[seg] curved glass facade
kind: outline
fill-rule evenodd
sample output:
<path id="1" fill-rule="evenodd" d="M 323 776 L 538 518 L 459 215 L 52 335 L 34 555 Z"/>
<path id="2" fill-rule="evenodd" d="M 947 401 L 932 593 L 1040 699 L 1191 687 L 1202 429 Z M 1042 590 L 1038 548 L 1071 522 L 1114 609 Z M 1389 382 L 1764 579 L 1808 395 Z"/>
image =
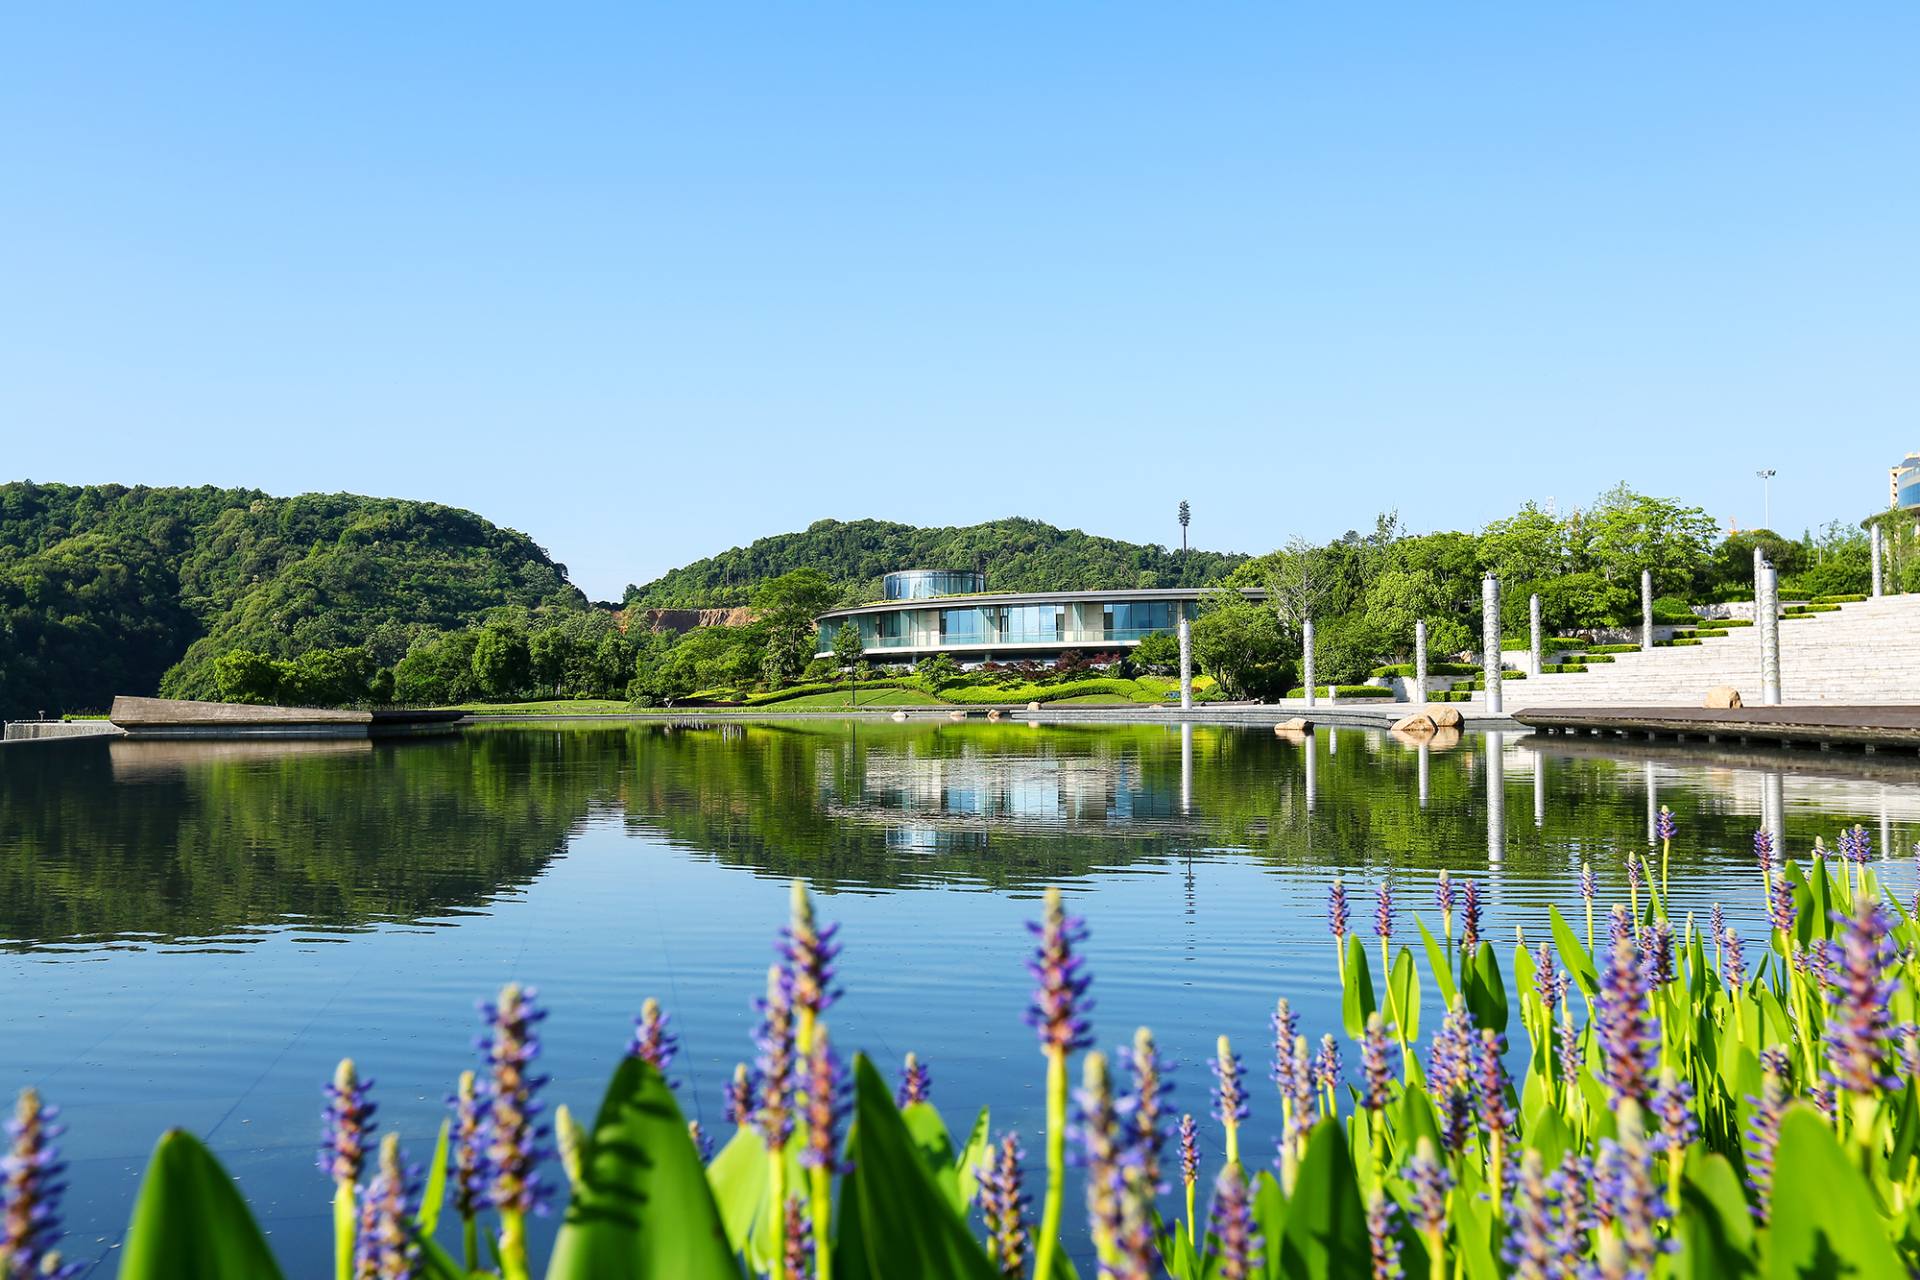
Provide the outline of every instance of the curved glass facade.
<path id="1" fill-rule="evenodd" d="M 981 593 L 985 588 L 983 572 L 948 570 L 912 570 L 887 573 L 883 578 L 883 598 L 887 600 L 919 599 L 950 595 Z"/>

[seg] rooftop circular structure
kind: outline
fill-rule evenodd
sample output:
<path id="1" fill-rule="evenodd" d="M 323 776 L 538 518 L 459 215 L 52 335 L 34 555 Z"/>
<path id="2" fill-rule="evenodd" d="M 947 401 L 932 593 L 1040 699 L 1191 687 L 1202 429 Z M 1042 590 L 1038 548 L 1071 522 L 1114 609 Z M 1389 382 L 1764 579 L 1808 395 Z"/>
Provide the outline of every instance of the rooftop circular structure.
<path id="1" fill-rule="evenodd" d="M 946 569 L 911 569 L 884 574 L 881 593 L 885 600 L 922 599 L 953 595 L 978 594 L 985 590 L 985 575 L 979 571 Z"/>

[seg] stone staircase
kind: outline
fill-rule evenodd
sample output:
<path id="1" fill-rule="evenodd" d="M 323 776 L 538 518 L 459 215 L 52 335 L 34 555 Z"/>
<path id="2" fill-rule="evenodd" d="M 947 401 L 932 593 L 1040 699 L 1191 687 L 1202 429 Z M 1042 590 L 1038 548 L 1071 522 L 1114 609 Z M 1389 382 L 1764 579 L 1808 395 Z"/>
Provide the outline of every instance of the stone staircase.
<path id="1" fill-rule="evenodd" d="M 1837 610 L 1781 620 L 1780 631 L 1782 701 L 1786 703 L 1871 704 L 1920 704 L 1920 593 L 1845 604 Z M 1612 663 L 1592 665 L 1586 672 L 1549 674 L 1502 682 L 1504 710 L 1515 711 L 1529 707 L 1636 706 L 1701 706 L 1708 688 L 1724 684 L 1737 688 L 1750 706 L 1760 703 L 1761 630 L 1756 626 L 1730 630 L 1726 636 L 1703 638 L 1699 644 L 1617 654 Z M 1470 707 L 1484 710 L 1485 694 L 1475 694 Z"/>

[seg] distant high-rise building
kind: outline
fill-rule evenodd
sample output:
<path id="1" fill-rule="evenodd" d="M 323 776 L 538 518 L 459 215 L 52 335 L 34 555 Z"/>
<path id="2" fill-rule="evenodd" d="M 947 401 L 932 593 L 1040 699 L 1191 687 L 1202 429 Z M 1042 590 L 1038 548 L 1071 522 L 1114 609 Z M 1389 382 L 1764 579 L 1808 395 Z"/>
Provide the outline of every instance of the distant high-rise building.
<path id="1" fill-rule="evenodd" d="M 1900 464 L 1890 469 L 1890 507 L 1898 509 L 1920 509 L 1920 451 L 1905 457 Z"/>

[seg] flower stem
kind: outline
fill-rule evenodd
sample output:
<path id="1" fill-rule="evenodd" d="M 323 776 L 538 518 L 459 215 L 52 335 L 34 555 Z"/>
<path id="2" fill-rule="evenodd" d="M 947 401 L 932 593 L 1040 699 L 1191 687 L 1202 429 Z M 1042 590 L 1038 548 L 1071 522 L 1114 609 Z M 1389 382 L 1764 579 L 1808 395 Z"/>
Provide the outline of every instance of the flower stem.
<path id="1" fill-rule="evenodd" d="M 1067 1067 L 1065 1050 L 1050 1047 L 1047 1051 L 1047 1111 L 1046 1160 L 1048 1176 L 1039 1238 L 1036 1244 L 1034 1277 L 1051 1277 L 1058 1244 L 1064 1192 L 1067 1107 Z"/>
<path id="2" fill-rule="evenodd" d="M 786 1280 L 786 1163 L 784 1148 L 770 1148 L 769 1153 L 769 1199 L 772 1206 L 775 1237 L 771 1251 L 772 1259 L 771 1280 Z"/>
<path id="3" fill-rule="evenodd" d="M 832 1280 L 832 1267 L 829 1244 L 829 1229 L 831 1210 L 831 1196 L 830 1171 L 825 1165 L 815 1165 L 809 1171 L 811 1201 L 810 1212 L 814 1249 L 816 1280 Z"/>
<path id="4" fill-rule="evenodd" d="M 501 1208 L 500 1263 L 503 1280 L 529 1280 L 530 1272 L 528 1263 L 524 1213 L 517 1209 Z"/>
<path id="5" fill-rule="evenodd" d="M 333 1216 L 335 1251 L 335 1280 L 350 1280 L 353 1270 L 357 1212 L 354 1184 L 345 1178 L 336 1180 L 336 1191 L 333 1202 Z"/>

